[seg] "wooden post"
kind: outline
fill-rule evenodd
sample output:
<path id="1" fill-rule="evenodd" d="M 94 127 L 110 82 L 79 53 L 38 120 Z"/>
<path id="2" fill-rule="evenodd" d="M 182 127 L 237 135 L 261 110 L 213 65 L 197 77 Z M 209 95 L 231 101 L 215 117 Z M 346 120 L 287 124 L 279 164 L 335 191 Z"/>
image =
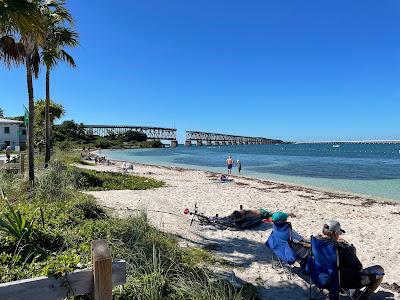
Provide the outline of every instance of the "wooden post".
<path id="1" fill-rule="evenodd" d="M 19 170 L 22 175 L 24 174 L 24 154 L 22 153 L 20 153 L 20 170 Z"/>
<path id="2" fill-rule="evenodd" d="M 112 300 L 112 261 L 111 252 L 109 248 L 106 240 L 97 240 L 91 242 L 92 252 L 92 257 L 93 279 L 93 300 Z"/>

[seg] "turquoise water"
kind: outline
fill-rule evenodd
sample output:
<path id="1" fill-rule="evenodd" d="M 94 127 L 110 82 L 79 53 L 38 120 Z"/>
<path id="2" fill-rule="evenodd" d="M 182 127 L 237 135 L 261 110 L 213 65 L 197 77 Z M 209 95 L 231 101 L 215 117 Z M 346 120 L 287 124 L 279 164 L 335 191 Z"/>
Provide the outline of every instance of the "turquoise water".
<path id="1" fill-rule="evenodd" d="M 250 145 L 199 147 L 181 147 L 176 148 L 124 150 L 109 150 L 104 153 L 108 158 L 151 164 L 157 164 L 167 166 L 176 166 L 220 172 L 226 172 L 225 161 L 228 155 L 232 156 L 234 160 L 240 159 L 242 163 L 242 175 L 291 183 L 330 190 L 350 192 L 377 198 L 400 200 L 400 145 L 366 145 L 346 144 L 336 148 L 331 145 L 288 144 L 290 145 Z"/>

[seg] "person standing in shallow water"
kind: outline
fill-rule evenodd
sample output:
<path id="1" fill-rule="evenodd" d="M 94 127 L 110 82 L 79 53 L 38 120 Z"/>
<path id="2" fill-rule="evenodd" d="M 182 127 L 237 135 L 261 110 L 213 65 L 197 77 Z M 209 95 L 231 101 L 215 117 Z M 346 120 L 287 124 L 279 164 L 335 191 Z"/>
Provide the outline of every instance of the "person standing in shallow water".
<path id="1" fill-rule="evenodd" d="M 231 156 L 228 156 L 228 159 L 226 160 L 228 171 L 228 175 L 231 175 L 232 174 L 233 160 Z"/>
<path id="2" fill-rule="evenodd" d="M 238 173 L 240 174 L 241 172 L 242 167 L 241 162 L 240 160 L 237 160 Z"/>

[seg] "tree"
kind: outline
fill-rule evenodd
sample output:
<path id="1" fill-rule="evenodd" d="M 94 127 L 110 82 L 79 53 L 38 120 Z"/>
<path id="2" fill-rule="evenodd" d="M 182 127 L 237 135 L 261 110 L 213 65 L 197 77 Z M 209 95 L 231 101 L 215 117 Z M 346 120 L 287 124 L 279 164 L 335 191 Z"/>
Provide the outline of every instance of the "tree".
<path id="1" fill-rule="evenodd" d="M 0 117 L 2 117 L 3 119 L 4 115 L 4 111 L 1 107 L 0 110 Z"/>
<path id="2" fill-rule="evenodd" d="M 135 141 L 142 142 L 147 140 L 147 136 L 145 133 L 132 130 L 129 130 L 122 134 L 119 134 L 117 138 L 123 142 L 128 142 Z"/>
<path id="3" fill-rule="evenodd" d="M 65 115 L 65 109 L 63 105 L 59 103 L 55 103 L 54 101 L 50 100 L 49 103 L 49 117 L 50 123 L 51 123 Z M 42 124 L 44 123 L 45 119 L 46 101 L 42 99 L 38 99 L 35 103 L 35 122 Z"/>
<path id="4" fill-rule="evenodd" d="M 50 141 L 50 121 L 49 117 L 50 101 L 50 78 L 51 70 L 57 65 L 59 61 L 64 61 L 72 67 L 76 66 L 73 58 L 65 51 L 64 47 L 75 47 L 78 43 L 78 34 L 69 28 L 69 27 L 73 25 L 73 18 L 64 7 L 65 1 L 52 1 L 51 5 L 48 5 L 45 13 L 47 26 L 45 43 L 42 48 L 42 60 L 46 68 L 46 90 L 45 113 L 45 167 L 50 159 L 51 148 Z"/>
<path id="5" fill-rule="evenodd" d="M 46 101 L 41 99 L 40 99 L 35 102 L 35 132 L 37 133 L 35 136 L 35 140 L 42 140 L 45 136 L 45 126 L 43 126 L 46 119 L 45 113 L 46 111 Z M 49 106 L 48 111 L 49 109 L 49 121 L 50 127 L 54 122 L 54 121 L 60 118 L 65 115 L 65 110 L 62 104 L 56 103 L 50 100 Z"/>
<path id="6" fill-rule="evenodd" d="M 40 60 L 38 49 L 38 45 L 43 43 L 44 33 L 44 25 L 42 15 L 43 3 L 38 0 L 0 0 L 0 59 L 4 61 L 7 67 L 11 67 L 13 65 L 24 64 L 26 69 L 26 75 L 28 95 L 29 111 L 28 134 L 28 162 L 29 166 L 28 171 L 30 185 L 34 186 L 34 143 L 33 138 L 34 130 L 33 126 L 34 122 L 34 105 L 33 76 L 38 77 Z"/>
<path id="7" fill-rule="evenodd" d="M 67 120 L 69 121 L 64 121 L 62 124 L 55 127 L 55 140 L 60 141 L 70 140 L 74 141 L 79 140 L 85 140 L 86 136 L 85 131 L 82 125 L 83 124 L 78 124 L 76 123 L 72 120 Z"/>

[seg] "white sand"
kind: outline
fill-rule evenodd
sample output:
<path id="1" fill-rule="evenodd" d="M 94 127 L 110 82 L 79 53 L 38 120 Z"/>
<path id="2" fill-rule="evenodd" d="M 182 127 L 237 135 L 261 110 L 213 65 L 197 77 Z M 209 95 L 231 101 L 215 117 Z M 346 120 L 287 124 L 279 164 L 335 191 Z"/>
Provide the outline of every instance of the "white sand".
<path id="1" fill-rule="evenodd" d="M 271 268 L 271 254 L 264 244 L 271 231 L 271 225 L 265 224 L 255 229 L 242 231 L 223 230 L 197 224 L 190 225 L 190 218 L 182 213 L 185 208 L 193 209 L 195 202 L 205 215 L 227 215 L 241 206 L 245 208 L 253 208 L 264 207 L 272 211 L 279 210 L 296 213 L 297 217 L 291 219 L 293 228 L 304 236 L 308 237 L 313 234 L 319 233 L 324 222 L 328 219 L 338 219 L 346 231 L 344 238 L 354 244 L 357 249 L 357 253 L 364 267 L 377 264 L 382 265 L 387 272 L 383 282 L 389 284 L 400 283 L 400 235 L 398 231 L 400 227 L 400 204 L 382 203 L 355 196 L 314 190 L 295 186 L 252 179 L 235 177 L 233 183 L 219 183 L 215 174 L 207 172 L 134 164 L 136 174 L 143 175 L 165 181 L 166 187 L 150 190 L 141 191 L 125 190 L 121 191 L 91 192 L 103 206 L 115 208 L 122 215 L 129 213 L 125 208 L 169 211 L 177 215 L 148 212 L 149 217 L 155 225 L 168 232 L 174 233 L 182 238 L 182 243 L 190 245 L 196 244 L 213 248 L 215 253 L 235 264 L 232 274 L 239 279 L 258 285 L 262 299 L 308 299 L 308 285 L 304 280 L 297 276 L 291 281 L 280 271 Z M 374 299 L 400 299 L 400 294 L 391 289 L 380 288 Z M 97 170 L 118 171 L 117 166 L 102 166 L 90 167 Z"/>

